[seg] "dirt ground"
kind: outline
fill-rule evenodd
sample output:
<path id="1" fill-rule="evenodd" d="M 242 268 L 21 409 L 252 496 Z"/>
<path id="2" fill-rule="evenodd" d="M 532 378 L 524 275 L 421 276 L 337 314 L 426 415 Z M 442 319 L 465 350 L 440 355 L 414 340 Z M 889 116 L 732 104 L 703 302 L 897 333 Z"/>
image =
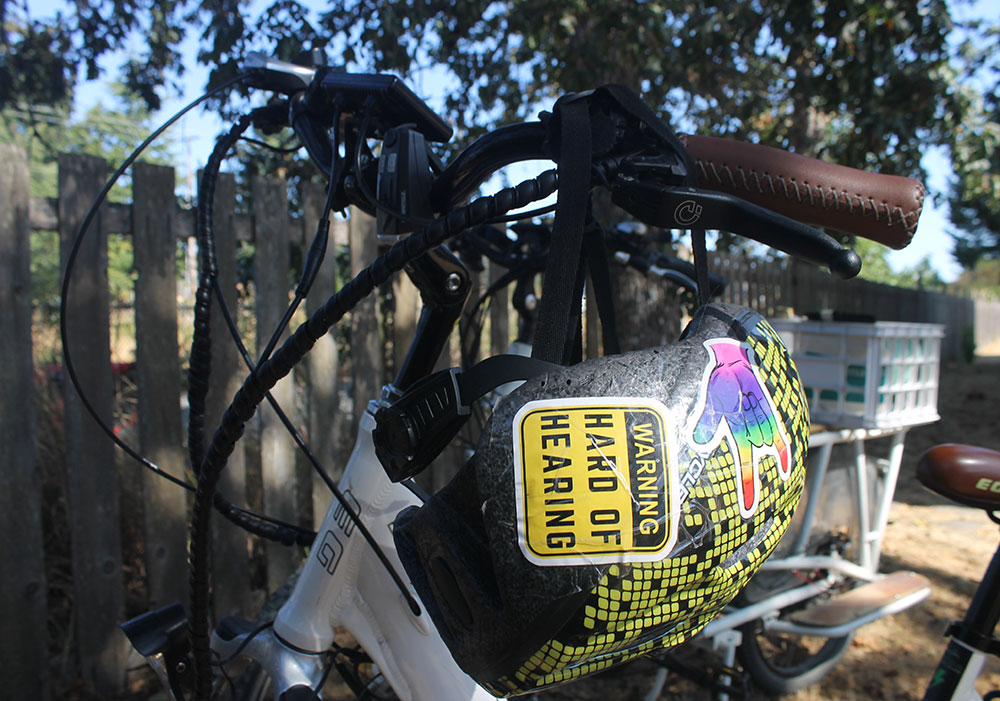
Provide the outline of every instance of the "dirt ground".
<path id="1" fill-rule="evenodd" d="M 903 464 L 883 548 L 881 571 L 912 570 L 931 579 L 932 597 L 904 612 L 860 628 L 842 661 L 822 683 L 784 698 L 796 701 L 919 700 L 946 643 L 943 633 L 949 622 L 960 617 L 1000 539 L 998 529 L 981 510 L 956 506 L 923 488 L 914 477 L 917 458 L 930 446 L 946 442 L 970 443 L 1000 450 L 1000 405 L 993 396 L 1000 387 L 1000 357 L 979 359 L 974 365 L 955 363 L 942 368 L 939 409 L 942 419 L 937 423 L 911 429 L 906 438 Z M 539 699 L 647 699 L 657 668 L 651 662 L 641 661 L 593 680 L 535 695 Z M 689 682 L 670 674 L 659 699 L 709 699 L 712 695 Z M 1000 660 L 990 658 L 977 686 L 980 694 L 1000 687 Z M 752 698 L 768 698 L 764 693 L 752 689 Z"/>

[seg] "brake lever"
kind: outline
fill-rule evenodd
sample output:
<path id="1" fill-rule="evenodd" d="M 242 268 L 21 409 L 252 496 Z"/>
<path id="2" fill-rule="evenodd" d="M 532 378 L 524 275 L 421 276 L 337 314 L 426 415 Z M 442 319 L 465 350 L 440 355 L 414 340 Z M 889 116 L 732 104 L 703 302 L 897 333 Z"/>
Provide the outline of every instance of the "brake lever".
<path id="1" fill-rule="evenodd" d="M 855 277 L 861 270 L 861 259 L 854 251 L 845 248 L 833 238 L 819 230 L 729 194 L 699 188 L 651 184 L 630 179 L 626 181 L 619 180 L 612 189 L 612 202 L 648 224 L 665 228 L 682 229 L 694 228 L 720 230 L 747 237 L 806 261 L 826 267 L 835 275 L 843 279 Z"/>

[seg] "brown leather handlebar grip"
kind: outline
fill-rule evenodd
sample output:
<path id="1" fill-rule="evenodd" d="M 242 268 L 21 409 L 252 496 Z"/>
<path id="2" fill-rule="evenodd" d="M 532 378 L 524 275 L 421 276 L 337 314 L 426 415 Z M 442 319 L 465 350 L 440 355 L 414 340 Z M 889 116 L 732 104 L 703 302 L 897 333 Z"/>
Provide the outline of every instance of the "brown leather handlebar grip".
<path id="1" fill-rule="evenodd" d="M 822 161 L 771 147 L 715 137 L 680 135 L 696 163 L 696 175 L 700 186 L 734 195 L 809 225 L 828 228 L 873 240 L 897 249 L 904 248 L 911 240 L 916 230 L 926 191 L 920 182 L 907 177 L 871 173 Z"/>

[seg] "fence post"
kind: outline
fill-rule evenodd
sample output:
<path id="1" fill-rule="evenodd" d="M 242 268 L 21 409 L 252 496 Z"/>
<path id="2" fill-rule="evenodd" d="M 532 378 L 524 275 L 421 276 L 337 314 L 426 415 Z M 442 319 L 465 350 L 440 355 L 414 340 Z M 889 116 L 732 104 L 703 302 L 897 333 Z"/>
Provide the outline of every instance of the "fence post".
<path id="1" fill-rule="evenodd" d="M 0 201 L 6 203 L 0 209 L 0 278 L 7 281 L 0 288 L 0 363 L 0 383 L 9 398 L 0 403 L 0 463 L 3 467 L 4 487 L 0 492 L 0 561 L 9 564 L 0 570 L 0 614 L 5 622 L 6 633 L 0 637 L 0 674 L 11 698 L 47 698 L 48 692 L 46 605 L 42 531 L 40 482 L 35 449 L 35 416 L 32 350 L 32 306 L 29 263 L 29 180 L 26 156 L 22 148 L 0 143 Z"/>
<path id="2" fill-rule="evenodd" d="M 336 450 L 338 430 L 341 424 L 338 404 L 340 391 L 338 353 L 334 334 L 332 330 L 317 341 L 306 359 L 309 376 L 308 435 L 310 445 L 321 466 L 337 481 L 341 475 L 344 467 L 337 460 Z M 347 225 L 343 220 L 331 218 L 330 240 L 326 254 L 306 302 L 307 310 L 310 316 L 336 291 L 337 283 L 336 278 L 337 270 L 336 229 Z M 308 247 L 317 228 L 326 197 L 326 188 L 319 183 L 305 182 L 303 189 L 303 220 L 305 236 L 304 250 Z M 312 517 L 313 528 L 319 528 L 332 501 L 332 494 L 323 480 L 310 466 Z"/>
<path id="3" fill-rule="evenodd" d="M 393 369 L 395 373 L 401 368 L 416 330 L 420 308 L 420 297 L 419 292 L 405 273 L 398 273 L 392 280 L 394 304 L 393 319 Z"/>
<path id="4" fill-rule="evenodd" d="M 354 381 L 354 406 L 353 421 L 356 426 L 367 407 L 369 400 L 377 398 L 382 376 L 382 356 L 383 348 L 379 340 L 376 295 L 374 293 L 358 304 L 350 314 L 351 333 L 350 340 L 351 362 Z M 351 272 L 352 277 L 356 275 L 373 261 L 377 254 L 375 219 L 353 206 L 350 213 L 349 229 Z"/>
<path id="5" fill-rule="evenodd" d="M 258 358 L 288 307 L 290 262 L 287 189 L 284 181 L 255 177 L 252 182 L 255 252 L 257 350 Z M 261 468 L 264 510 L 267 514 L 287 522 L 298 523 L 295 450 L 293 442 L 271 407 L 265 402 L 261 407 Z M 269 540 L 265 545 L 267 556 L 267 582 L 269 591 L 277 589 L 298 565 L 299 551 Z M 271 389 L 271 394 L 290 419 L 294 420 L 294 375 L 290 373 Z"/>
<path id="6" fill-rule="evenodd" d="M 143 455 L 171 475 L 183 478 L 186 459 L 182 447 L 182 432 L 180 408 L 181 380 L 178 352 L 176 241 L 173 224 L 174 212 L 174 168 L 138 163 L 134 166 L 132 220 L 134 251 L 134 266 L 138 274 L 135 285 L 136 373 L 140 399 L 138 411 L 139 437 Z M 187 599 L 186 496 L 184 490 L 147 470 L 143 470 L 146 575 L 150 604 L 153 608 Z"/>
<path id="7" fill-rule="evenodd" d="M 125 639 L 118 627 L 124 612 L 119 521 L 118 477 L 113 446 L 86 410 L 71 384 L 65 387 L 65 428 L 67 501 L 68 521 L 71 534 L 76 647 L 84 677 L 92 682 L 99 694 L 108 696 L 121 692 L 124 683 Z M 78 252 L 67 308 L 67 326 L 74 364 L 84 391 L 105 425 L 111 426 L 113 397 L 109 341 L 109 295 L 107 273 L 107 238 L 101 214 L 97 215 Z M 62 271 L 64 272 L 74 236 L 106 178 L 107 167 L 102 158 L 72 154 L 59 155 L 59 226 Z"/>
<path id="8" fill-rule="evenodd" d="M 234 615 L 251 616 L 253 607 L 249 575 L 248 535 L 244 530 L 221 518 L 213 518 L 213 608 L 216 616 Z M 219 304 L 214 296 L 210 323 L 212 339 L 212 379 L 206 402 L 206 440 L 210 439 L 232 397 L 240 387 L 246 372 L 223 317 Z M 213 219 L 218 282 L 233 317 L 238 319 L 238 301 L 236 293 L 236 237 L 233 221 L 236 196 L 234 175 L 221 172 L 216 182 Z M 240 506 L 246 502 L 246 442 L 240 442 L 232 453 L 221 476 L 219 490 Z"/>

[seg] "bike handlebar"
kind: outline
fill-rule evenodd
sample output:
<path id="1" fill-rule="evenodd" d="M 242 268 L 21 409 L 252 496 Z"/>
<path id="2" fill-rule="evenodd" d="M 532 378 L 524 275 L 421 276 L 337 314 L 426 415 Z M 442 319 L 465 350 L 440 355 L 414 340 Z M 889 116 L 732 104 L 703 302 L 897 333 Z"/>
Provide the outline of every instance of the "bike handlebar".
<path id="1" fill-rule="evenodd" d="M 479 138 L 455 157 L 435 180 L 430 192 L 431 203 L 435 211 L 444 211 L 461 202 L 470 195 L 493 173 L 506 166 L 517 162 L 545 158 L 543 147 L 545 131 L 542 122 L 527 122 L 501 127 Z"/>
<path id="2" fill-rule="evenodd" d="M 732 194 L 806 224 L 834 229 L 841 232 L 870 239 L 897 249 L 905 247 L 914 235 L 925 195 L 924 186 L 913 178 L 873 173 L 822 161 L 768 146 L 712 137 L 681 135 L 682 140 L 695 160 L 699 184 L 707 188 Z"/>
<path id="3" fill-rule="evenodd" d="M 917 180 L 907 177 L 873 173 L 827 162 L 771 147 L 731 139 L 681 134 L 680 138 L 695 160 L 698 185 L 704 188 L 730 194 L 802 223 L 869 239 L 897 249 L 904 248 L 914 236 L 926 192 L 924 186 Z M 437 178 L 431 190 L 431 200 L 436 210 L 441 211 L 460 202 L 493 172 L 514 162 L 545 158 L 542 147 L 544 128 L 539 121 L 503 127 L 482 137 L 457 156 Z"/>
<path id="4" fill-rule="evenodd" d="M 911 178 L 873 173 L 829 163 L 771 147 L 727 139 L 690 135 L 679 135 L 695 163 L 695 175 L 700 187 L 734 196 L 798 222 L 867 238 L 898 249 L 906 246 L 914 235 L 925 195 L 924 185 Z M 411 121 L 430 141 L 446 141 L 451 129 L 393 75 L 358 75 L 324 69 L 309 69 L 251 54 L 247 63 L 256 85 L 287 94 L 316 91 L 307 102 L 321 113 L 324 103 L 334 94 L 345 113 L 377 106 L 379 117 L 372 123 L 382 130 Z M 446 212 L 463 201 L 496 170 L 518 161 L 552 158 L 546 151 L 546 128 L 542 122 L 528 122 L 495 129 L 466 148 L 435 178 L 428 193 L 433 211 Z M 307 138 L 321 123 L 304 120 L 293 127 Z"/>

